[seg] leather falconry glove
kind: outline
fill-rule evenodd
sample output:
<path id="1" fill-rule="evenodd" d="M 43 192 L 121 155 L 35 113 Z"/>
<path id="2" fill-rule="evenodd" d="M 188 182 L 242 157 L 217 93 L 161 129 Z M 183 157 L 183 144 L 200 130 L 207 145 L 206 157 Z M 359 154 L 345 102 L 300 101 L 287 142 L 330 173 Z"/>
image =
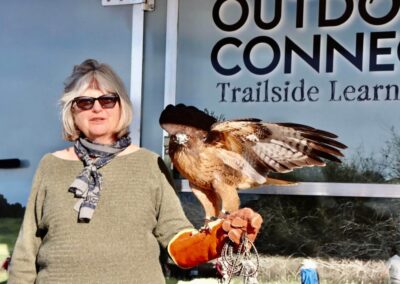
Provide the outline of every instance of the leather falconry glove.
<path id="1" fill-rule="evenodd" d="M 226 241 L 229 239 L 236 244 L 239 244 L 243 234 L 246 233 L 249 240 L 254 242 L 262 224 L 263 220 L 261 215 L 248 208 L 244 208 L 233 212 L 224 218 L 208 223 L 209 230 L 199 231 L 192 229 L 179 232 L 170 242 L 168 246 L 168 251 L 170 256 L 179 267 L 184 268 L 190 268 L 209 261 L 216 258 L 220 257 L 222 249 Z"/>

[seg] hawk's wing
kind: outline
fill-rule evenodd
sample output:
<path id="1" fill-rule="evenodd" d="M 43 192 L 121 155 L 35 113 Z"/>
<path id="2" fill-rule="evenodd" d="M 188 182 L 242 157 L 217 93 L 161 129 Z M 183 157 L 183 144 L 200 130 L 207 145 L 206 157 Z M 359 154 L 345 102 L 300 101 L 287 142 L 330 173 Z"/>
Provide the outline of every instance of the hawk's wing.
<path id="1" fill-rule="evenodd" d="M 205 142 L 212 145 L 240 154 L 257 172 L 264 176 L 270 171 L 282 173 L 291 171 L 296 168 L 315 166 L 324 166 L 325 164 L 322 158 L 337 162 L 341 162 L 338 157 L 344 157 L 339 149 L 346 149 L 345 145 L 335 140 L 338 137 L 334 134 L 303 125 L 290 123 L 266 123 L 256 119 L 249 119 L 245 120 L 231 120 L 213 124 Z"/>

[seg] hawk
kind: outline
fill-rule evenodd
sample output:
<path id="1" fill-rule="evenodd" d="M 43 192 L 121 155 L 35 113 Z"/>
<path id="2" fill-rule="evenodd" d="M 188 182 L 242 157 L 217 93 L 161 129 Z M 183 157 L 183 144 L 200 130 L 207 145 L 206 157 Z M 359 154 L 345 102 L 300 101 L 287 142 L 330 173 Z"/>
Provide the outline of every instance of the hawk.
<path id="1" fill-rule="evenodd" d="M 269 123 L 253 118 L 220 121 L 195 107 L 179 104 L 175 106 L 169 104 L 161 114 L 159 121 L 161 126 L 170 136 L 168 152 L 175 167 L 189 182 L 191 189 L 204 208 L 207 220 L 238 210 L 240 202 L 237 190 L 246 189 L 268 184 L 285 185 L 289 182 L 268 177 L 268 173 L 285 173 L 297 168 L 317 166 L 325 166 L 323 159 L 338 162 L 343 155 L 340 150 L 348 147 L 336 140 L 337 136 L 332 133 L 304 125 L 292 123 Z"/>

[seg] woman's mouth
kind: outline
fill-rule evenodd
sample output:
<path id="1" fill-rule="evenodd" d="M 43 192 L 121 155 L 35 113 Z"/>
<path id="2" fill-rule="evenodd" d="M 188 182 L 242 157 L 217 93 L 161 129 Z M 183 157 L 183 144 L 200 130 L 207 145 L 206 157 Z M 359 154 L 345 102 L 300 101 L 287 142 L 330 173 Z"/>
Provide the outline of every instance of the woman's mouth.
<path id="1" fill-rule="evenodd" d="M 92 117 L 89 121 L 93 123 L 101 123 L 106 120 L 104 119 L 106 118 L 97 117 L 93 118 Z"/>

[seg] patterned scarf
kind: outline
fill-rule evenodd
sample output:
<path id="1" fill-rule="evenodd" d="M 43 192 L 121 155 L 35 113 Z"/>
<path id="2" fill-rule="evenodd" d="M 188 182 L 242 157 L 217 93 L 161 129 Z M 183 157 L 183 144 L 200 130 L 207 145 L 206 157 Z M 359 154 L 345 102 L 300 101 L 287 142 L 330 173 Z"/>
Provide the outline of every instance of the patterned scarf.
<path id="1" fill-rule="evenodd" d="M 74 193 L 76 198 L 79 198 L 78 202 L 75 204 L 74 209 L 79 212 L 78 221 L 89 223 L 99 200 L 102 182 L 102 174 L 97 170 L 109 163 L 117 154 L 121 152 L 129 146 L 131 142 L 130 136 L 124 136 L 115 143 L 111 145 L 105 145 L 92 142 L 84 138 L 80 138 L 75 141 L 74 148 L 76 153 L 84 165 L 84 168 L 71 185 L 68 191 Z"/>

